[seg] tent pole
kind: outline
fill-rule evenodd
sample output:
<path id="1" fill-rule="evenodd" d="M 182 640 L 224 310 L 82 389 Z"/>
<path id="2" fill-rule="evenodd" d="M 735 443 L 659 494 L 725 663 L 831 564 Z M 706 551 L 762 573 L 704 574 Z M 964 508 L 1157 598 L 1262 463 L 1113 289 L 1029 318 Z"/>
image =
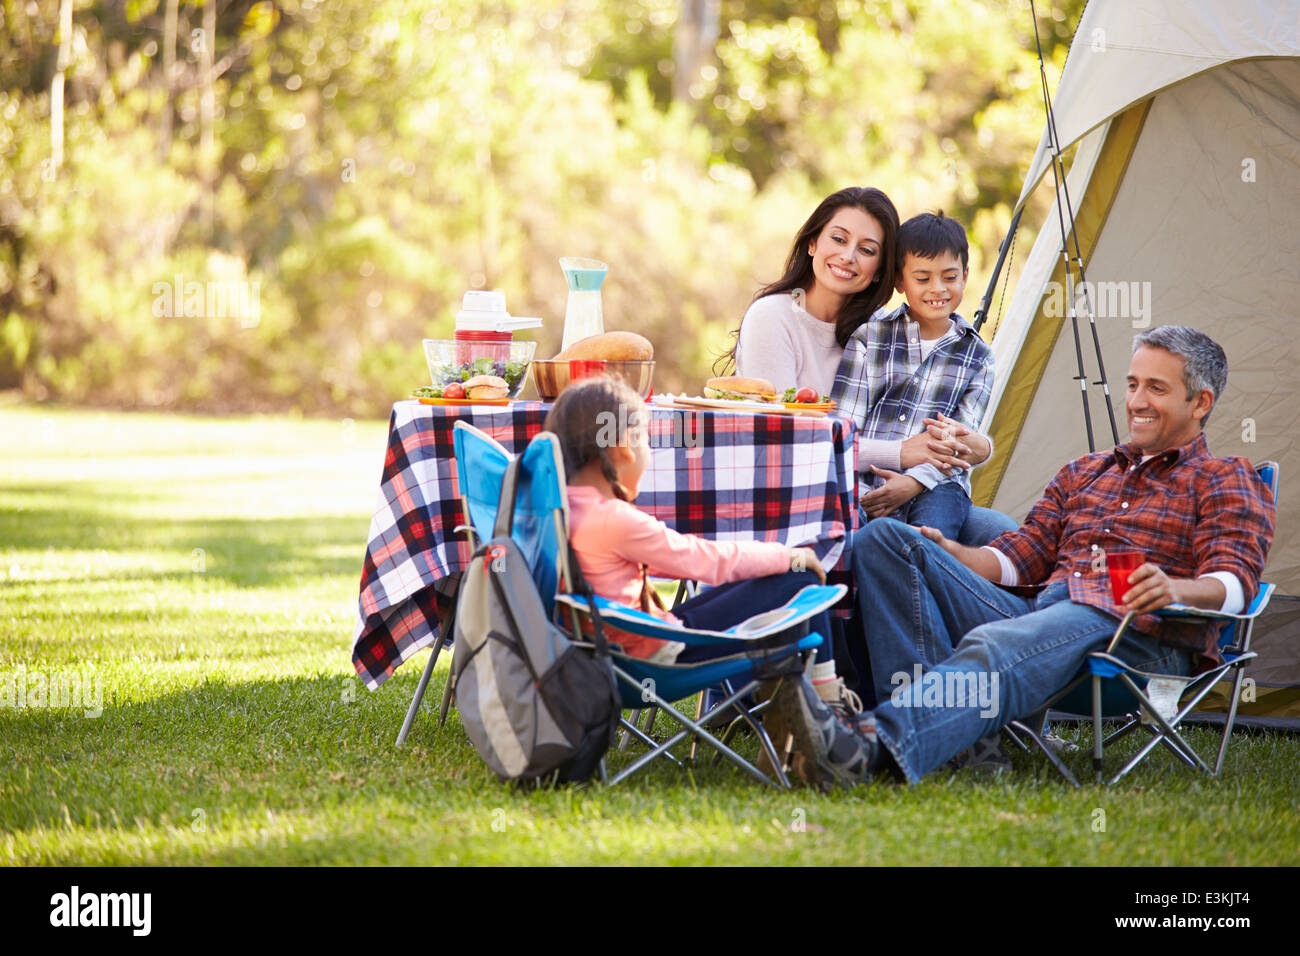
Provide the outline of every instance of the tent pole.
<path id="1" fill-rule="evenodd" d="M 1009 228 L 1000 246 L 1000 251 L 984 295 L 980 301 L 980 305 L 974 316 L 973 329 L 978 333 L 989 311 L 996 284 L 1008 254 L 1013 237 L 1017 230 L 1024 209 L 1022 205 L 1011 221 Z"/>
<path id="2" fill-rule="evenodd" d="M 1048 93 L 1044 73 L 1043 80 L 1044 97 L 1047 104 L 1047 121 L 1049 129 L 1049 137 L 1053 150 L 1053 163 L 1060 162 L 1060 186 L 1064 193 L 1065 212 L 1069 220 L 1068 238 L 1073 240 L 1075 263 L 1078 269 L 1083 300 L 1090 327 L 1094 350 L 1099 367 L 1099 381 L 1094 383 L 1102 387 L 1113 443 L 1118 446 L 1119 438 L 1099 336 L 1097 331 L 1095 313 L 1086 278 L 1071 200 L 1056 128 L 1054 114 Z M 1068 240 L 1063 236 L 1063 253 L 1069 258 Z M 1093 444 L 1090 438 L 1090 450 Z"/>
<path id="3" fill-rule="evenodd" d="M 1065 209 L 1068 205 L 1068 192 L 1063 198 L 1062 185 L 1065 173 L 1054 122 L 1054 118 L 1045 70 L 1034 0 L 1030 0 L 1040 71 L 1040 80 L 1047 121 L 1047 129 L 1055 191 L 1054 196 L 1061 238 L 1065 269 L 1066 299 L 1073 332 L 1078 373 L 1075 378 L 1080 383 L 1086 435 L 1090 454 L 1096 451 L 1087 389 L 1088 378 L 1083 361 L 1074 296 L 1069 248 L 1069 238 L 1065 223 Z M 1070 210 L 1071 232 L 1073 229 L 1073 214 Z"/>

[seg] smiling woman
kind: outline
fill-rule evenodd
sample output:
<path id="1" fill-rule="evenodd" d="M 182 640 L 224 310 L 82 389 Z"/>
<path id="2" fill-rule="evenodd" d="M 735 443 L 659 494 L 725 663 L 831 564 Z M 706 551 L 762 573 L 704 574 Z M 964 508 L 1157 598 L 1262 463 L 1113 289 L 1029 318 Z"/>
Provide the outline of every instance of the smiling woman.
<path id="1" fill-rule="evenodd" d="M 889 299 L 896 267 L 897 210 L 884 192 L 870 187 L 849 187 L 830 195 L 820 203 L 795 237 L 782 278 L 760 290 L 743 318 L 733 350 L 718 362 L 720 375 L 734 366 L 740 375 L 768 379 L 781 391 L 791 387 L 810 387 L 822 394 L 829 394 L 844 347 L 851 334 Z"/>

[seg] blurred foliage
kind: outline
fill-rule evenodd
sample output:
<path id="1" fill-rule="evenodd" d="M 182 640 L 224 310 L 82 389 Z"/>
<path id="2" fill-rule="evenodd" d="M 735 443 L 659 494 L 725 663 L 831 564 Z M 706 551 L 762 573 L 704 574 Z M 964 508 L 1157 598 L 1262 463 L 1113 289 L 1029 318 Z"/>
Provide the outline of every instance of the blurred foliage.
<path id="1" fill-rule="evenodd" d="M 717 38 L 687 97 L 673 102 L 674 42 L 683 0 L 508 0 L 504 3 L 310 0 L 215 0 L 215 36 L 207 35 L 204 2 L 176 0 L 175 65 L 165 73 L 167 0 L 75 0 L 66 72 L 63 165 L 51 159 L 50 87 L 59 65 L 58 4 L 0 0 L 0 388 L 19 388 L 31 398 L 127 406 L 371 415 L 426 380 L 419 338 L 450 336 L 458 299 L 469 288 L 500 288 L 512 313 L 544 317 L 538 356 L 557 350 L 566 296 L 557 257 L 586 254 L 606 260 L 605 326 L 641 331 L 657 344 L 657 389 L 696 387 L 758 287 L 777 276 L 795 230 L 823 195 L 850 183 L 879 185 L 905 215 L 941 207 L 968 224 L 974 249 L 966 314 L 973 313 L 1043 123 L 1029 4 L 924 0 L 720 0 Z M 1039 3 L 1050 84 L 1055 83 L 1084 0 Z"/>

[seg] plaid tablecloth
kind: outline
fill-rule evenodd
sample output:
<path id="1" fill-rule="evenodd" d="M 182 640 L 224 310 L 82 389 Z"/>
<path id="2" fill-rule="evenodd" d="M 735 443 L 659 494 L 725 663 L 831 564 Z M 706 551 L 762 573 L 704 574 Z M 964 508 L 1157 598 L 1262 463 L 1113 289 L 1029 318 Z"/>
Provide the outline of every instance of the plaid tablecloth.
<path id="1" fill-rule="evenodd" d="M 636 501 L 638 507 L 677 530 L 721 540 L 760 540 L 812 546 L 827 568 L 841 561 L 846 534 L 856 527 L 857 515 L 852 424 L 842 419 L 677 410 L 652 407 L 651 460 Z M 517 455 L 540 429 L 550 405 L 523 401 L 506 406 L 427 406 L 410 399 L 394 404 L 378 504 L 369 528 L 352 653 L 354 666 L 369 688 L 377 688 L 398 665 L 436 638 L 438 603 L 448 595 L 471 558 L 468 543 L 453 530 L 464 521 L 451 439 L 455 420 L 465 419 Z"/>

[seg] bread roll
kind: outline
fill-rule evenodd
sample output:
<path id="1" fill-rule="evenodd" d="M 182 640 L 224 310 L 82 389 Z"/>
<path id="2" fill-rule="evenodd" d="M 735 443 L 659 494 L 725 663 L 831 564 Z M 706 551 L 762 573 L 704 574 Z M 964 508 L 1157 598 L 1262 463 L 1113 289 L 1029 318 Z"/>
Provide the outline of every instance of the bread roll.
<path id="1" fill-rule="evenodd" d="M 704 397 L 717 399 L 774 402 L 778 399 L 775 387 L 770 381 L 764 379 L 738 376 L 727 376 L 709 379 L 703 391 Z"/>
<path id="2" fill-rule="evenodd" d="M 479 375 L 467 380 L 463 384 L 467 398 L 471 400 L 499 400 L 507 397 L 509 393 L 509 385 L 505 380 L 497 376 L 485 375 Z"/>
<path id="3" fill-rule="evenodd" d="M 640 361 L 652 361 L 655 351 L 651 342 L 639 334 L 623 331 L 616 331 L 586 337 L 573 344 L 553 358 L 560 361 L 575 360 Z"/>

